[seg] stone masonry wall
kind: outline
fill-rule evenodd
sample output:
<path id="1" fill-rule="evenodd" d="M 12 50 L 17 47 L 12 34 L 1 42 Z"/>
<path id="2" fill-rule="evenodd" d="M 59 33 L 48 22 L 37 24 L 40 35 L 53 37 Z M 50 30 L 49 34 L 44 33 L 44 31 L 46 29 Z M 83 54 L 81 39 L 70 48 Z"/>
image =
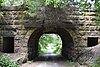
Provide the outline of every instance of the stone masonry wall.
<path id="1" fill-rule="evenodd" d="M 1 46 L 3 42 L 2 39 L 4 37 L 14 37 L 14 44 L 15 42 L 14 46 L 16 46 L 15 51 L 16 52 L 21 48 L 18 48 L 23 46 L 26 47 L 29 39 L 32 33 L 38 28 L 44 27 L 45 28 L 52 28 L 50 27 L 58 28 L 58 27 L 66 29 L 66 31 L 68 31 L 72 37 L 74 41 L 75 46 L 81 47 L 85 46 L 86 48 L 87 44 L 87 37 L 92 36 L 98 36 L 99 38 L 99 44 L 100 42 L 100 26 L 95 23 L 96 19 L 95 20 L 95 15 L 96 15 L 94 10 L 88 9 L 83 12 L 79 12 L 81 11 L 76 7 L 68 6 L 68 7 L 61 9 L 56 9 L 51 7 L 47 8 L 49 7 L 41 7 L 41 9 L 39 11 L 35 16 L 31 17 L 24 12 L 25 9 L 23 9 L 20 7 L 4 7 L 0 8 L 0 10 L 4 12 L 4 16 L 2 17 L 0 17 L 0 46 Z"/>

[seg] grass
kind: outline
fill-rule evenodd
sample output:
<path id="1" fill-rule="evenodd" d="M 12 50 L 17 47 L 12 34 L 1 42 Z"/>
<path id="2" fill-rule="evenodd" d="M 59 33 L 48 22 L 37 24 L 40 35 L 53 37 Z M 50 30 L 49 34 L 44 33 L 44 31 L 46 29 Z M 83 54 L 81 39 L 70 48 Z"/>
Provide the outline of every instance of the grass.
<path id="1" fill-rule="evenodd" d="M 97 58 L 91 66 L 92 67 L 100 67 L 100 56 L 98 57 Z"/>

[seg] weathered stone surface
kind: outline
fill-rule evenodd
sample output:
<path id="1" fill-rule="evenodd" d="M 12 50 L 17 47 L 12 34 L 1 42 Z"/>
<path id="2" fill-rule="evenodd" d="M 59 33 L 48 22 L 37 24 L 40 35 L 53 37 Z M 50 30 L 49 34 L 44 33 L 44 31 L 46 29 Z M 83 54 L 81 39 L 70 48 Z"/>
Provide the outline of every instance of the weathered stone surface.
<path id="1" fill-rule="evenodd" d="M 3 54 L 0 50 L 0 56 L 3 55 Z"/>
<path id="2" fill-rule="evenodd" d="M 82 50 L 78 56 L 78 58 L 77 59 L 80 64 L 85 64 L 89 65 L 93 63 L 99 56 L 100 58 L 100 44 L 97 45 L 92 47 L 89 47 Z"/>
<path id="3" fill-rule="evenodd" d="M 12 7 L 6 6 L 0 6 L 0 11 L 14 11 L 12 10 L 18 11 L 22 11 L 26 9 L 20 6 L 10 6 Z"/>
<path id="4" fill-rule="evenodd" d="M 72 53 L 71 53 L 69 48 L 69 52 L 72 57 L 74 57 L 73 53 L 75 53 L 75 55 L 80 52 L 81 49 L 82 51 L 82 47 L 86 47 L 87 45 L 87 37 L 90 36 L 98 36 L 98 43 L 100 43 L 100 26 L 95 23 L 96 20 L 95 17 L 96 16 L 95 11 L 90 9 L 86 10 L 83 12 L 80 11 L 79 8 L 78 8 L 74 6 L 67 6 L 66 8 L 58 9 L 53 8 L 49 6 L 50 7 L 46 7 L 42 6 L 44 7 L 40 7 L 40 11 L 36 12 L 38 13 L 32 17 L 24 13 L 24 11 L 25 9 L 20 8 L 22 7 L 4 7 L 0 8 L 0 11 L 4 11 L 4 17 L 0 17 L 0 35 L 2 38 L 3 39 L 3 37 L 15 37 L 14 40 L 14 44 L 15 48 L 17 44 L 17 46 L 26 46 L 31 44 L 31 41 L 29 44 L 29 40 L 33 41 L 34 37 L 37 40 L 40 35 L 39 33 L 43 32 L 41 33 L 43 34 L 44 32 L 49 33 L 56 33 L 54 32 L 61 34 L 61 37 L 64 39 L 68 37 L 68 39 L 64 40 L 65 43 L 69 41 L 69 40 L 73 40 L 74 46 L 74 48 L 77 48 L 77 50 L 72 50 Z M 66 31 L 66 32 L 70 34 L 65 37 L 64 38 L 65 34 L 62 34 L 62 32 L 59 33 L 57 29 L 61 29 Z M 33 34 L 37 29 L 42 29 L 40 32 L 38 30 L 35 34 L 35 36 L 31 34 Z M 66 51 L 65 54 L 67 54 L 68 50 L 65 48 L 64 50 Z M 35 49 L 36 48 L 31 49 L 34 50 L 33 52 L 35 52 Z M 3 41 L 0 44 L 3 45 Z M 24 38 L 29 37 L 26 39 Z"/>

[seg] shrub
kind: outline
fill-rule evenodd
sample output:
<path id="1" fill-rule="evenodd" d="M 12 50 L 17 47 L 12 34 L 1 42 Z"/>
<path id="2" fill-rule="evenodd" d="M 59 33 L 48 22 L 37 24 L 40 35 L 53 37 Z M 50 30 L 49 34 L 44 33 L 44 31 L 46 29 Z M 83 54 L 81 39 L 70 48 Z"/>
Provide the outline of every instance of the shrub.
<path id="1" fill-rule="evenodd" d="M 92 65 L 91 67 L 100 67 L 100 57 L 98 57 Z"/>
<path id="2" fill-rule="evenodd" d="M 8 54 L 6 54 L 1 56 L 0 57 L 0 67 L 18 67 L 18 64 L 16 62 L 12 62 L 10 59 Z"/>

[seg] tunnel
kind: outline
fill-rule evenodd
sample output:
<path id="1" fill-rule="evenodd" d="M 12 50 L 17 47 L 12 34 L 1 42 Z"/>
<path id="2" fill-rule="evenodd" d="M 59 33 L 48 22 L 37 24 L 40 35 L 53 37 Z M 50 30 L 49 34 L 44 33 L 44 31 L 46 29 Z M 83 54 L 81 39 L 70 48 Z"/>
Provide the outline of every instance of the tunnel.
<path id="1" fill-rule="evenodd" d="M 31 35 L 28 41 L 28 47 L 27 45 L 28 49 L 28 58 L 29 60 L 33 60 L 37 57 L 39 56 L 38 51 L 38 47 L 39 43 L 38 45 L 39 38 L 40 38 L 42 34 L 49 33 L 57 34 L 61 37 L 62 41 L 62 46 L 61 55 L 66 58 L 69 59 L 70 59 L 71 51 L 71 50 L 74 46 L 73 38 L 71 36 L 68 31 L 67 31 L 63 28 L 54 28 L 47 30 L 43 28 L 39 28 L 35 30 Z"/>

